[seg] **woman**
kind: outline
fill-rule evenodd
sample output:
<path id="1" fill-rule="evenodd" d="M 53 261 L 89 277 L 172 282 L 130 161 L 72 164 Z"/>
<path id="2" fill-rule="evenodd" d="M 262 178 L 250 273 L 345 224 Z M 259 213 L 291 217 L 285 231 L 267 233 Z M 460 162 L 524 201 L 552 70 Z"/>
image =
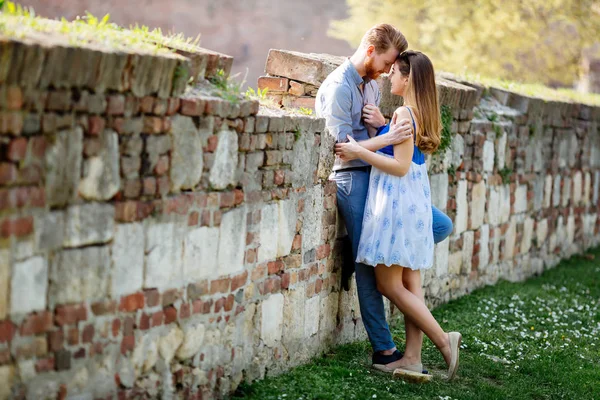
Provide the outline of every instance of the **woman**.
<path id="1" fill-rule="evenodd" d="M 455 378 L 459 362 L 459 350 L 462 337 L 458 332 L 445 333 L 425 305 L 422 292 L 420 270 L 430 268 L 433 263 L 434 244 L 433 240 L 430 190 L 424 153 L 433 153 L 440 144 L 441 125 L 433 65 L 425 54 L 414 51 L 406 51 L 398 56 L 391 75 L 391 92 L 404 98 L 404 106 L 396 110 L 393 120 L 407 118 L 412 121 L 415 134 L 414 142 L 408 141 L 373 152 L 361 146 L 351 138 L 349 143 L 338 144 L 338 153 L 344 160 L 359 158 L 372 165 L 369 188 L 357 258 L 357 262 L 374 266 L 378 290 L 391 301 L 404 314 L 407 340 L 405 353 L 395 374 L 408 377 L 422 370 L 421 357 L 422 331 L 430 338 L 442 354 L 448 366 L 448 380 Z M 379 130 L 378 135 L 384 134 L 389 130 L 389 126 Z"/>

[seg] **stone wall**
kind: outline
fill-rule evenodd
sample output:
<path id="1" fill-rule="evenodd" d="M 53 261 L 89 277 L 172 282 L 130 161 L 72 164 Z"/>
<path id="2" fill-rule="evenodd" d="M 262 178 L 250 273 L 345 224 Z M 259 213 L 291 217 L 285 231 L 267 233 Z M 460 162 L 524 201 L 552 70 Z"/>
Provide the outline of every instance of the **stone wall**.
<path id="1" fill-rule="evenodd" d="M 365 338 L 354 287 L 341 291 L 336 203 L 336 186 L 326 180 L 332 161 L 332 143 L 321 119 L 259 107 L 257 102 L 241 99 L 229 102 L 181 84 L 191 72 L 199 81 L 231 63 L 228 57 L 206 52 L 172 57 L 120 53 L 38 44 L 34 40 L 0 42 L 0 398 L 219 398 L 234 390 L 243 379 L 249 381 L 284 371 L 337 344 Z M 494 89 L 490 90 L 440 78 L 440 97 L 454 114 L 452 151 L 429 160 L 434 201 L 455 219 L 455 233 L 436 248 L 436 266 L 424 276 L 429 303 L 436 304 L 501 278 L 522 279 L 598 242 L 597 210 L 599 179 L 598 108 L 546 102 Z M 314 70 L 310 81 L 297 74 L 290 78 L 317 87 L 322 81 L 327 57 L 295 54 Z M 401 101 L 385 94 L 383 106 L 388 115 Z M 97 66 L 96 70 L 68 68 L 65 62 Z"/>
<path id="2" fill-rule="evenodd" d="M 213 53 L 189 54 L 189 58 L 116 53 L 4 39 L 0 46 L 0 398 L 56 399 L 159 398 L 214 398 L 234 390 L 243 379 L 254 380 L 307 360 L 334 343 L 354 340 L 364 334 L 355 319 L 356 302 L 353 292 L 342 292 L 332 253 L 336 232 L 335 186 L 324 179 L 332 156 L 320 153 L 324 120 L 269 110 L 259 111 L 259 102 L 242 99 L 229 102 L 184 85 L 191 71 L 199 81 L 230 65 L 230 58 Z M 95 68 L 70 68 L 87 62 Z"/>

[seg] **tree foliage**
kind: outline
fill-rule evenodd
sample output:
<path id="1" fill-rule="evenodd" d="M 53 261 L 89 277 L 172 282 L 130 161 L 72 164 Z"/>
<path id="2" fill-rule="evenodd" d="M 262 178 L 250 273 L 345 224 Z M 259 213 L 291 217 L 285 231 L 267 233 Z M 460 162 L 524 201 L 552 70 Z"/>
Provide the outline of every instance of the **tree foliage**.
<path id="1" fill-rule="evenodd" d="M 399 28 L 408 39 L 410 48 L 423 51 L 431 57 L 437 69 L 458 73 L 468 73 L 505 79 L 552 84 L 572 85 L 578 76 L 582 53 L 600 40 L 600 0 L 477 0 L 473 1 L 453 0 L 346 0 L 349 8 L 349 17 L 343 20 L 333 21 L 330 30 L 330 36 L 348 41 L 352 45 L 358 45 L 364 32 L 376 23 L 387 22 Z"/>

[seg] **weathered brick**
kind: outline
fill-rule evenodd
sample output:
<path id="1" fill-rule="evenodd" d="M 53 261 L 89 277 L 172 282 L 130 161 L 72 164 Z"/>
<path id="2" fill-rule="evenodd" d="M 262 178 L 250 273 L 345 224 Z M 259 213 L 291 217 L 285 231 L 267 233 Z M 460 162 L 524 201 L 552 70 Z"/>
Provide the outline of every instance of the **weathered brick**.
<path id="1" fill-rule="evenodd" d="M 181 99 L 181 109 L 180 113 L 184 115 L 191 116 L 199 116 L 203 114 L 205 109 L 205 103 L 203 100 L 196 98 L 190 99 Z"/>
<path id="2" fill-rule="evenodd" d="M 195 300 L 206 294 L 208 294 L 209 290 L 209 285 L 207 281 L 202 281 L 204 282 L 193 283 L 188 285 L 187 290 L 187 295 L 188 299 L 193 300 Z"/>
<path id="3" fill-rule="evenodd" d="M 16 135 L 18 135 L 22 132 L 24 124 L 24 118 L 23 113 L 19 112 L 12 112 L 7 111 L 3 112 L 0 112 L 0 133 L 6 133 Z"/>
<path id="4" fill-rule="evenodd" d="M 89 116 L 88 119 L 88 125 L 87 134 L 96 136 L 101 134 L 100 133 L 105 129 L 106 124 L 106 120 L 99 116 L 94 116 Z"/>
<path id="5" fill-rule="evenodd" d="M 211 281 L 210 288 L 210 294 L 221 293 L 226 293 L 229 291 L 231 280 L 230 278 L 222 278 L 224 279 L 220 279 Z"/>
<path id="6" fill-rule="evenodd" d="M 28 143 L 26 138 L 18 138 L 11 140 L 8 146 L 7 153 L 7 158 L 12 161 L 20 161 L 24 159 L 27 151 L 27 147 Z"/>
<path id="7" fill-rule="evenodd" d="M 53 315 L 48 311 L 42 311 L 44 312 L 36 313 L 32 314 L 25 318 L 21 325 L 20 329 L 20 333 L 22 336 L 35 335 L 45 333 L 49 331 L 53 328 Z"/>
<path id="8" fill-rule="evenodd" d="M 91 307 L 93 314 L 98 316 L 103 315 L 112 314 L 116 312 L 117 307 L 117 303 L 114 301 L 106 301 L 102 302 L 97 302 L 92 304 Z"/>
<path id="9" fill-rule="evenodd" d="M 235 276 L 231 279 L 231 289 L 229 289 L 233 292 L 242 287 L 247 283 L 248 275 L 248 271 L 244 271 L 244 272 Z"/>
<path id="10" fill-rule="evenodd" d="M 289 79 L 285 78 L 264 76 L 258 77 L 258 88 L 262 90 L 266 89 L 270 92 L 287 92 L 289 87 Z"/>
<path id="11" fill-rule="evenodd" d="M 107 114 L 112 115 L 123 115 L 125 112 L 125 95 L 112 95 L 107 97 Z"/>
<path id="12" fill-rule="evenodd" d="M 157 185 L 156 184 L 156 179 L 153 177 L 145 177 L 143 180 L 143 194 L 145 195 L 149 195 L 153 196 L 156 192 Z"/>
<path id="13" fill-rule="evenodd" d="M 163 309 L 164 315 L 164 324 L 167 325 L 176 321 L 177 319 L 177 311 L 174 306 L 170 306 Z"/>
<path id="14" fill-rule="evenodd" d="M 144 291 L 145 301 L 145 303 L 147 307 L 154 307 L 160 304 L 161 300 L 159 291 L 156 289 L 148 289 Z"/>
<path id="15" fill-rule="evenodd" d="M 171 289 L 162 293 L 162 306 L 165 307 L 167 306 L 172 305 L 178 300 L 182 298 L 182 294 L 180 290 L 176 289 Z"/>
<path id="16" fill-rule="evenodd" d="M 10 342 L 13 338 L 17 330 L 17 327 L 9 320 L 3 320 L 5 321 L 0 321 L 0 343 Z"/>
<path id="17" fill-rule="evenodd" d="M 66 325 L 70 325 L 78 323 L 79 321 L 83 321 L 87 320 L 87 310 L 84 304 L 78 304 L 76 305 L 65 305 L 57 306 L 55 312 L 55 321 L 57 325 L 61 326 Z"/>
<path id="18" fill-rule="evenodd" d="M 145 298 L 143 293 L 139 292 L 122 298 L 121 299 L 119 307 L 119 311 L 126 312 L 131 312 L 140 309 L 144 308 Z"/>
<path id="19" fill-rule="evenodd" d="M 58 351 L 62 349 L 64 344 L 64 334 L 62 329 L 59 330 L 47 333 L 47 338 L 49 350 L 50 352 L 54 352 Z"/>
<path id="20" fill-rule="evenodd" d="M 28 235 L 33 232 L 33 217 L 29 216 L 25 217 L 10 219 L 11 218 L 5 219 L 0 223 L 0 236 L 6 238 L 12 236 L 20 237 Z"/>
<path id="21" fill-rule="evenodd" d="M 84 327 L 82 334 L 82 343 L 91 343 L 93 340 L 95 329 L 93 324 L 89 324 Z"/>

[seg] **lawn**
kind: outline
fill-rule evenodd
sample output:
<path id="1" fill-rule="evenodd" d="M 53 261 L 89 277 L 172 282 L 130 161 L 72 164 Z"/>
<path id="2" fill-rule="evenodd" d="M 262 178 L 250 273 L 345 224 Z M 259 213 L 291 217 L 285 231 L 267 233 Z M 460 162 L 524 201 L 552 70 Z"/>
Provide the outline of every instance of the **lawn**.
<path id="1" fill-rule="evenodd" d="M 459 330 L 463 335 L 463 346 L 458 379 L 450 383 L 444 381 L 442 375 L 446 367 L 439 353 L 427 338 L 424 344 L 423 363 L 435 376 L 433 383 L 417 385 L 395 380 L 369 368 L 370 346 L 365 342 L 341 346 L 283 375 L 240 387 L 232 398 L 265 399 L 435 399 L 439 400 L 462 399 L 600 399 L 600 247 L 583 256 L 574 257 L 540 276 L 521 283 L 502 282 L 492 287 L 488 287 L 435 309 L 433 314 L 445 330 Z M 403 325 L 399 323 L 393 330 L 396 343 L 403 347 L 404 334 Z"/>

